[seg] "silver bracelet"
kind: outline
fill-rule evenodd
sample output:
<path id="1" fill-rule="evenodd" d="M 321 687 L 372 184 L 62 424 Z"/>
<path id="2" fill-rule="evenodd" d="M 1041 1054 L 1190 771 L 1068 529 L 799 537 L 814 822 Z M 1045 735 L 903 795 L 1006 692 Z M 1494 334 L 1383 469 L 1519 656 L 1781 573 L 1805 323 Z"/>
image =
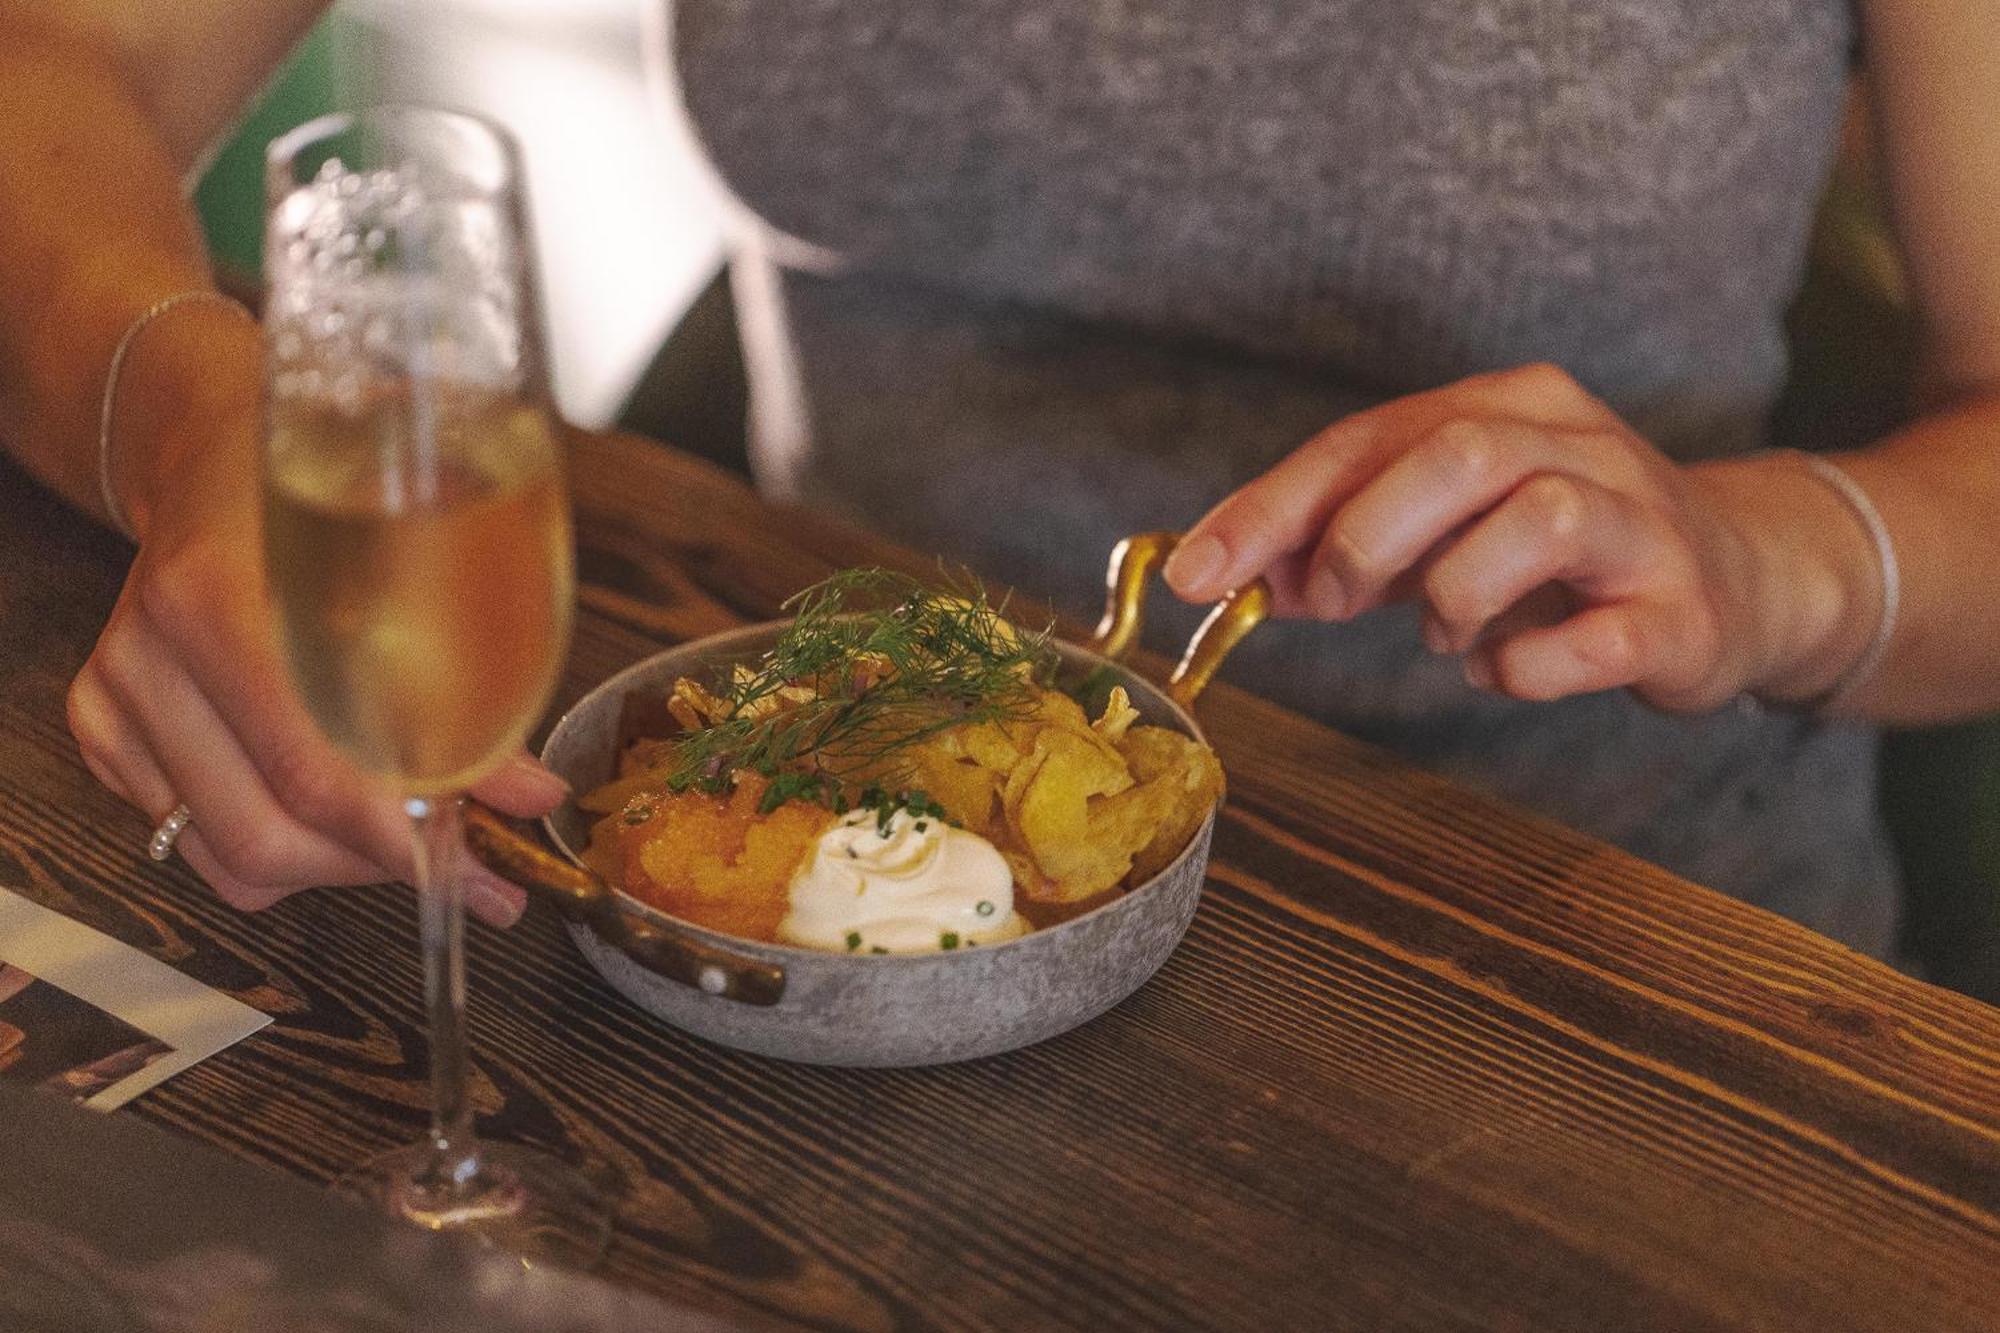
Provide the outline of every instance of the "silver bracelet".
<path id="1" fill-rule="evenodd" d="M 1892 537 L 1875 503 L 1850 475 L 1825 457 L 1797 451 L 1798 458 L 1813 476 L 1837 493 L 1862 524 L 1874 544 L 1881 583 L 1881 609 L 1874 632 L 1866 647 L 1830 686 L 1804 706 L 1817 712 L 1834 706 L 1871 677 L 1885 658 L 1897 623 L 1901 593 L 1900 567 Z"/>
<path id="2" fill-rule="evenodd" d="M 191 289 L 161 299 L 141 313 L 126 329 L 116 345 L 109 363 L 101 402 L 98 459 L 98 473 L 101 500 L 108 517 L 119 532 L 129 539 L 137 540 L 129 516 L 112 483 L 113 423 L 116 394 L 125 362 L 139 335 L 155 320 L 179 305 L 200 302 L 218 303 L 240 313 L 254 323 L 256 317 L 238 301 L 211 289 Z"/>

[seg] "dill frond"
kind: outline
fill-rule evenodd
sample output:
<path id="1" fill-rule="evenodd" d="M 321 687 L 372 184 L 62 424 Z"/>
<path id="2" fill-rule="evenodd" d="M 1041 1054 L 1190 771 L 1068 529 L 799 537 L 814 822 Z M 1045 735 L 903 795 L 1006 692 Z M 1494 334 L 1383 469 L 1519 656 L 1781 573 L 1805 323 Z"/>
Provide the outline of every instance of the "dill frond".
<path id="1" fill-rule="evenodd" d="M 941 592 L 914 578 L 874 567 L 842 571 L 792 597 L 784 606 L 795 617 L 765 658 L 717 685 L 716 694 L 727 705 L 720 720 L 677 741 L 666 781 L 671 790 L 724 790 L 739 769 L 785 780 L 781 791 L 836 806 L 845 801 L 844 785 L 852 775 L 880 771 L 899 751 L 959 724 L 1013 720 L 1027 715 L 1036 703 L 1035 682 L 1046 677 L 1054 661 L 1045 632 L 1026 635 L 1009 623 L 976 580 L 963 576 Z M 809 684 L 816 696 L 802 703 L 781 699 L 780 690 Z"/>

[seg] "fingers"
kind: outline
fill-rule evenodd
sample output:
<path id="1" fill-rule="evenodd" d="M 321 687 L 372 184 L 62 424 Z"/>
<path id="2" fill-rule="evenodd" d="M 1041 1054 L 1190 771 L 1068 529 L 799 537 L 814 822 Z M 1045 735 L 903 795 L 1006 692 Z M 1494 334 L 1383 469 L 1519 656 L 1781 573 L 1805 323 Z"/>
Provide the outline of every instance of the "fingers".
<path id="1" fill-rule="evenodd" d="M 1190 601 L 1211 600 L 1260 574 L 1292 552 L 1311 546 L 1335 508 L 1363 478 L 1371 448 L 1381 445 L 1385 423 L 1380 413 L 1363 413 L 1331 427 L 1215 507 L 1191 529 L 1166 562 L 1162 575 L 1176 594 Z"/>
<path id="2" fill-rule="evenodd" d="M 1718 647 L 1711 621 L 1690 612 L 1686 600 L 1653 592 L 1553 614 L 1547 601 L 1537 613 L 1521 614 L 1522 609 L 1559 585 L 1545 584 L 1491 627 L 1484 638 L 1465 654 L 1465 676 L 1473 686 L 1525 701 L 1546 701 L 1587 693 L 1627 687 L 1652 706 L 1675 712 L 1708 711 L 1726 702 L 1736 691 L 1717 679 Z"/>
<path id="3" fill-rule="evenodd" d="M 409 875 L 410 830 L 396 803 L 330 757 L 334 775 L 320 780 L 352 783 L 370 812 L 365 837 L 372 853 L 365 856 L 300 819 L 277 798 L 214 708 L 162 646 L 128 624 L 108 636 L 71 690 L 72 728 L 92 773 L 156 822 L 176 804 L 187 804 L 194 822 L 179 838 L 175 849 L 228 904 L 257 911 L 308 887 L 374 883 Z M 519 919 L 526 894 L 467 857 L 457 866 L 467 907 L 480 919 L 504 927 Z M 502 784 L 502 796 L 519 804 L 523 778 Z"/>
<path id="4" fill-rule="evenodd" d="M 505 879 L 474 860 L 468 851 L 461 850 L 456 860 L 460 884 L 466 909 L 485 923 L 504 929 L 513 926 L 525 912 L 528 894 L 524 888 Z"/>
<path id="5" fill-rule="evenodd" d="M 518 818 L 537 818 L 557 808 L 569 794 L 569 785 L 524 751 L 509 759 L 502 767 L 473 787 L 468 794 L 487 805 Z"/>
<path id="6" fill-rule="evenodd" d="M 1540 364 L 1478 377 L 1383 404 L 1334 425 L 1205 515 L 1167 566 L 1168 581 L 1184 598 L 1209 599 L 1261 573 L 1272 583 L 1274 612 L 1341 620 L 1409 596 L 1422 599 L 1425 642 L 1435 651 L 1465 653 L 1468 680 L 1528 700 L 1623 686 L 1668 709 L 1713 706 L 1729 696 L 1722 624 L 1729 602 L 1714 573 L 1727 531 L 1698 512 L 1700 498 L 1647 442 L 1560 369 Z"/>
<path id="7" fill-rule="evenodd" d="M 181 801 L 174 785 L 156 763 L 142 738 L 102 683 L 94 659 L 72 684 L 69 699 L 69 723 L 87 767 L 99 780 L 157 824 Z M 232 874 L 208 848 L 197 827 L 184 828 L 174 847 L 226 902 L 245 910 L 259 910 L 297 890 L 293 887 L 252 885 Z"/>
<path id="8" fill-rule="evenodd" d="M 1462 652 L 1472 646 L 1496 619 L 1544 584 L 1562 582 L 1586 598 L 1609 599 L 1631 594 L 1645 574 L 1662 572 L 1673 560 L 1641 508 L 1620 494 L 1575 477 L 1545 472 L 1527 479 L 1439 556 L 1426 572 L 1421 589 L 1428 611 L 1430 646 L 1440 652 Z"/>
<path id="9" fill-rule="evenodd" d="M 174 663 L 207 719 L 216 717 L 206 700 L 228 700 L 228 731 L 272 797 L 286 810 L 357 855 L 386 866 L 401 867 L 408 860 L 394 806 L 340 758 L 299 703 L 280 662 L 269 615 L 255 579 L 236 554 L 191 547 L 149 572 L 140 594 L 141 623 L 110 644 L 137 658 L 154 658 Z M 126 692 L 136 707 L 152 697 L 150 681 L 134 680 Z M 179 731 L 169 720 L 160 730 Z"/>
<path id="10" fill-rule="evenodd" d="M 167 789 L 167 783 L 99 679 L 93 659 L 73 681 L 67 700 L 69 726 L 87 768 L 100 783 L 156 820 L 163 817 L 173 803 L 159 798 Z"/>
<path id="11" fill-rule="evenodd" d="M 1653 512 L 1624 494 L 1567 475 L 1541 474 L 1528 480 L 1434 561 L 1424 580 L 1426 643 L 1436 652 L 1465 652 L 1468 682 L 1522 700 L 1543 701 L 1600 690 L 1630 687 L 1656 706 L 1672 709 L 1710 708 L 1728 696 L 1708 689 L 1721 647 L 1694 564 L 1675 534 Z"/>
<path id="12" fill-rule="evenodd" d="M 318 885 L 371 883 L 381 880 L 384 867 L 399 869 L 408 858 L 395 804 L 377 795 L 370 855 L 363 855 L 305 825 L 282 805 L 248 758 L 230 728 L 176 662 L 142 636 L 127 634 L 102 646 L 99 653 L 106 682 L 121 711 L 159 767 L 171 795 L 190 808 L 208 849 L 231 879 L 285 891 Z"/>
<path id="13" fill-rule="evenodd" d="M 1472 376 L 1424 395 L 1439 409 L 1438 421 L 1465 414 L 1503 416 L 1525 423 L 1556 429 L 1583 429 L 1600 423 L 1610 414 L 1609 409 L 1559 366 L 1542 361 Z"/>
<path id="14" fill-rule="evenodd" d="M 1546 701 L 1573 695 L 1634 685 L 1645 674 L 1648 664 L 1659 660 L 1670 636 L 1670 625 L 1661 603 L 1650 599 L 1634 599 L 1584 610 L 1555 626 L 1527 630 L 1486 647 L 1470 674 L 1476 682 L 1522 700 Z"/>
<path id="15" fill-rule="evenodd" d="M 1191 529 L 1162 571 L 1172 590 L 1189 601 L 1210 600 L 1262 573 L 1271 578 L 1278 561 L 1318 544 L 1336 510 L 1402 453 L 1453 421 L 1476 421 L 1563 434 L 1604 428 L 1615 417 L 1563 371 L 1550 365 L 1532 365 L 1469 378 L 1437 389 L 1396 399 L 1336 423 L 1216 506 Z"/>
<path id="16" fill-rule="evenodd" d="M 1382 604 L 1390 585 L 1457 529 L 1503 500 L 1531 475 L 1574 466 L 1585 439 L 1513 422 L 1456 418 L 1437 427 L 1393 461 L 1331 519 L 1315 553 L 1304 591 L 1309 613 L 1328 619 L 1346 618 Z"/>

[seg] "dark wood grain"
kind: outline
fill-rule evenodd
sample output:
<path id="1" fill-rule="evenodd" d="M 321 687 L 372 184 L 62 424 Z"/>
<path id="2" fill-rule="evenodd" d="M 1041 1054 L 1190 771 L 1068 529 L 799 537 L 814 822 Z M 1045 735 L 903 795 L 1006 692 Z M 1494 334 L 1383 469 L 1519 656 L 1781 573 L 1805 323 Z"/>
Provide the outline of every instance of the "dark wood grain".
<path id="1" fill-rule="evenodd" d="M 2000 1014 L 1905 978 L 1798 929 L 1222 687 L 1202 707 L 1233 778 L 1206 896 L 1185 945 L 1138 996 L 1075 1033 L 1006 1057 L 932 1071 L 838 1071 L 789 1066 L 713 1048 L 653 1023 L 598 983 L 541 909 L 511 932 L 472 932 L 478 1103 L 485 1131 L 613 1165 L 633 1188 L 607 1270 L 614 1279 L 741 1317 L 829 1328 L 1989 1329 L 2000 1313 Z M 0 879 L 277 1016 L 266 1031 L 134 1103 L 131 1113 L 314 1180 L 420 1131 L 425 1092 L 412 906 L 395 888 L 305 895 L 255 917 L 227 910 L 181 869 L 143 860 L 144 822 L 90 782 L 64 730 L 62 696 L 116 590 L 123 552 L 10 472 L 0 479 Z M 772 509 L 715 471 L 642 441 L 590 437 L 575 456 L 586 590 L 565 698 L 662 643 L 771 615 L 782 598 L 828 569 L 860 561 L 927 565 L 814 515 Z"/>

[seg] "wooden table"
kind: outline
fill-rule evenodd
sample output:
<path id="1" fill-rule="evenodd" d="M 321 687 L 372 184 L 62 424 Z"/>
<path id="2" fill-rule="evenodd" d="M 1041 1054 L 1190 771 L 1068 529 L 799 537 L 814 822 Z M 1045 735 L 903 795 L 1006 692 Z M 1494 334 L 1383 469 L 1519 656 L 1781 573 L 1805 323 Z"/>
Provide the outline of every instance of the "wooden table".
<path id="1" fill-rule="evenodd" d="M 652 1022 L 599 983 L 541 908 L 508 933 L 473 929 L 477 1103 L 486 1132 L 610 1162 L 633 1186 L 606 1271 L 612 1279 L 718 1312 L 823 1328 L 1049 1328 L 1988 1329 L 2000 1327 L 2000 1013 L 1916 982 L 1578 835 L 1476 796 L 1240 693 L 1217 688 L 1203 706 L 1233 780 L 1204 902 L 1184 945 L 1151 984 L 1107 1016 L 1035 1049 L 955 1068 L 851 1072 L 784 1065 L 708 1046 Z M 127 553 L 11 472 L 0 476 L 0 879 L 276 1016 L 266 1031 L 134 1103 L 131 1113 L 314 1181 L 421 1131 L 426 1092 L 413 909 L 396 889 L 303 895 L 256 917 L 226 909 L 183 869 L 144 860 L 145 823 L 88 779 L 64 726 L 64 691 L 112 600 Z M 658 644 L 769 615 L 784 595 L 837 564 L 911 558 L 802 514 L 771 509 L 721 474 L 639 440 L 588 437 L 576 456 L 586 590 L 566 698 Z"/>

